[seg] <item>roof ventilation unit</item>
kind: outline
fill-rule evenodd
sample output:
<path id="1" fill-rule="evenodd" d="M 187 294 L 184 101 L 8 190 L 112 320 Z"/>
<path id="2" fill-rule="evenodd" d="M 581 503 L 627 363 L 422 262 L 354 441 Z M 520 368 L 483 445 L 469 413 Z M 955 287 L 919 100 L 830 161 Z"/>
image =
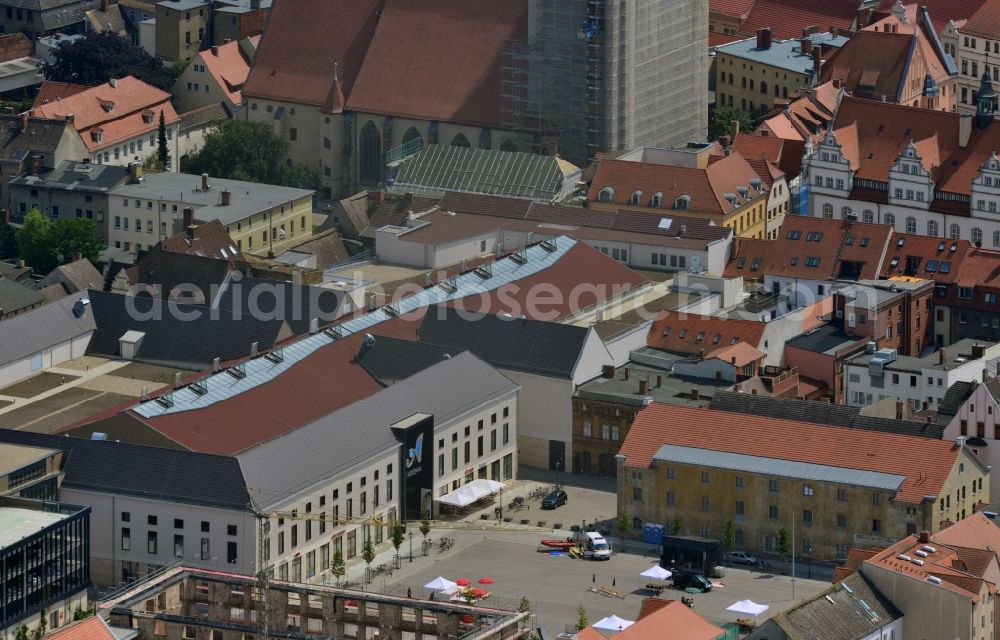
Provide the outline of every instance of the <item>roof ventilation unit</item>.
<path id="1" fill-rule="evenodd" d="M 244 362 L 231 367 L 226 370 L 227 373 L 236 379 L 239 380 L 246 378 L 246 371 Z"/>
<path id="2" fill-rule="evenodd" d="M 524 249 L 511 254 L 510 257 L 513 261 L 520 265 L 525 265 L 528 261 L 527 252 L 527 248 Z"/>
<path id="3" fill-rule="evenodd" d="M 442 289 L 449 293 L 455 293 L 457 290 L 457 282 L 455 278 L 451 278 L 441 281 L 438 286 Z"/>
<path id="4" fill-rule="evenodd" d="M 896 557 L 899 559 L 908 562 L 912 560 L 912 558 L 905 554 L 901 553 Z"/>
<path id="5" fill-rule="evenodd" d="M 927 581 L 933 584 L 937 585 L 941 584 L 942 580 L 938 577 L 936 576 L 927 576 Z"/>
<path id="6" fill-rule="evenodd" d="M 914 564 L 919 566 L 923 566 L 924 564 L 924 560 L 920 559 L 911 559 L 911 561 L 910 562 Z"/>
<path id="7" fill-rule="evenodd" d="M 924 545 L 921 549 L 929 554 L 933 554 L 938 550 L 934 547 L 929 545 Z"/>
<path id="8" fill-rule="evenodd" d="M 919 549 L 914 551 L 915 555 L 916 555 L 922 558 L 927 558 L 929 554 L 925 551 Z"/>
<path id="9" fill-rule="evenodd" d="M 283 354 L 283 350 L 279 348 L 279 349 L 269 352 L 264 355 L 265 359 L 273 363 L 277 364 L 283 362 L 284 358 Z"/>
<path id="10" fill-rule="evenodd" d="M 187 387 L 197 395 L 200 396 L 206 395 L 208 392 L 207 378 L 206 380 L 193 382 Z"/>
<path id="11" fill-rule="evenodd" d="M 474 270 L 474 274 L 485 280 L 492 277 L 492 263 L 485 263 L 481 265 Z"/>
<path id="12" fill-rule="evenodd" d="M 173 391 L 169 391 L 161 395 L 156 398 L 156 402 L 166 408 L 170 408 L 174 406 L 173 395 Z"/>
<path id="13" fill-rule="evenodd" d="M 549 240 L 544 240 L 539 243 L 541 247 L 548 252 L 553 252 L 557 250 L 556 238 L 553 238 Z"/>
<path id="14" fill-rule="evenodd" d="M 334 326 L 328 328 L 324 330 L 324 333 L 334 341 L 341 339 L 343 335 L 339 327 Z"/>

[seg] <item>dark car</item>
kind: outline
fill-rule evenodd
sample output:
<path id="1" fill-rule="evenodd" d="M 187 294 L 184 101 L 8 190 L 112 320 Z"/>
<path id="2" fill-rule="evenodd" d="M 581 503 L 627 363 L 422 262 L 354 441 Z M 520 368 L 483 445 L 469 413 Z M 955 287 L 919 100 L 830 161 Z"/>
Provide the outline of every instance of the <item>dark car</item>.
<path id="1" fill-rule="evenodd" d="M 712 588 L 712 584 L 704 575 L 690 571 L 678 570 L 674 570 L 672 578 L 674 587 L 680 589 L 695 588 L 702 592 L 709 592 Z"/>
<path id="2" fill-rule="evenodd" d="M 561 489 L 555 489 L 545 496 L 541 504 L 541 509 L 554 509 L 567 503 L 568 497 L 565 491 Z"/>

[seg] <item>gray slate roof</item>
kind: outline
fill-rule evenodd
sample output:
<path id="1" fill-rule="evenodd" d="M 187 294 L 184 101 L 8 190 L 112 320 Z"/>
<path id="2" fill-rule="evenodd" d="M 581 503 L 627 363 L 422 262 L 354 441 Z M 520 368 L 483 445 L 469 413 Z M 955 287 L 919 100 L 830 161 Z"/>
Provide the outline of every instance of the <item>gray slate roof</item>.
<path id="1" fill-rule="evenodd" d="M 128 331 L 133 330 L 145 333 L 135 359 L 150 362 L 192 366 L 196 368 L 207 367 L 218 356 L 223 362 L 249 356 L 251 344 L 257 341 L 259 350 L 269 349 L 287 333 L 283 321 L 275 319 L 255 319 L 247 314 L 237 320 L 226 310 L 212 310 L 206 306 L 178 304 L 144 296 L 128 296 L 118 293 L 90 291 L 92 314 L 96 322 L 97 329 L 87 349 L 88 355 L 120 357 L 120 338 Z"/>
<path id="2" fill-rule="evenodd" d="M 5 313 L 13 313 L 17 310 L 27 308 L 40 303 L 44 301 L 44 296 L 35 289 L 24 284 L 19 283 L 0 277 L 0 314 Z"/>
<path id="3" fill-rule="evenodd" d="M 433 415 L 437 427 L 497 398 L 517 390 L 518 386 L 473 354 L 464 353 L 438 363 L 421 372 L 368 397 L 238 455 L 238 460 L 247 484 L 256 488 L 254 499 L 262 509 L 271 509 L 354 467 L 399 445 L 389 426 L 418 412 Z"/>
<path id="4" fill-rule="evenodd" d="M 375 343 L 360 350 L 356 360 L 373 378 L 386 385 L 405 379 L 458 353 L 458 351 L 430 343 L 380 336 L 375 333 Z"/>
<path id="5" fill-rule="evenodd" d="M 440 306 L 429 310 L 422 322 L 419 331 L 420 340 L 458 351 L 470 351 L 498 368 L 568 379 L 573 377 L 574 371 L 586 343 L 589 328 L 545 321 L 504 317 L 488 314 L 474 314 L 449 307 Z"/>
<path id="6" fill-rule="evenodd" d="M 67 160 L 59 163 L 54 169 L 44 172 L 40 176 L 24 175 L 10 180 L 11 186 L 20 185 L 34 187 L 103 193 L 125 182 L 129 175 L 127 168 L 110 165 L 100 165 L 84 162 Z"/>
<path id="7" fill-rule="evenodd" d="M 83 21 L 85 11 L 91 7 L 91 3 L 84 0 L 0 0 L 0 6 L 6 6 L 31 10 L 37 12 L 41 11 L 41 22 L 45 32 L 66 27 Z"/>
<path id="8" fill-rule="evenodd" d="M 88 292 L 82 291 L 25 313 L 0 322 L 0 366 L 31 356 L 59 343 L 94 330 L 95 326 L 93 311 L 88 307 L 80 319 L 73 316 L 72 309 L 77 300 L 88 297 Z"/>
<path id="9" fill-rule="evenodd" d="M 249 510 L 250 499 L 236 458 L 110 441 L 87 440 L 57 435 L 0 429 L 0 442 L 62 450 L 69 453 L 64 468 L 63 487 L 181 503 L 244 511 Z M 4 421 L 0 415 L 0 427 Z"/>
<path id="10" fill-rule="evenodd" d="M 943 433 L 943 426 L 938 424 L 914 421 L 900 420 L 861 415 L 860 408 L 815 401 L 759 395 L 729 391 L 718 391 L 709 404 L 709 408 L 724 411 L 820 424 L 940 439 Z"/>
<path id="11" fill-rule="evenodd" d="M 388 191 L 395 194 L 411 193 L 421 196 L 440 196 L 446 191 L 472 192 L 549 201 L 561 192 L 564 177 L 554 156 L 459 147 L 447 145 L 427 145 L 423 149 L 403 161 L 395 181 Z"/>
<path id="12" fill-rule="evenodd" d="M 774 627 L 780 628 L 786 638 L 808 638 L 812 640 L 858 640 L 869 636 L 902 616 L 898 609 L 861 574 L 856 572 L 827 590 L 788 610 L 777 614 L 748 637 L 754 639 L 783 637 Z"/>

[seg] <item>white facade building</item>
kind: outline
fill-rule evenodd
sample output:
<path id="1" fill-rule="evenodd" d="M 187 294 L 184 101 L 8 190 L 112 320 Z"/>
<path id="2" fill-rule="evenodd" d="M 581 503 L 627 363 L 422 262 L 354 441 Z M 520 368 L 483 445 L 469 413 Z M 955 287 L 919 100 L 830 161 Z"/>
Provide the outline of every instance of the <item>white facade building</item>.
<path id="1" fill-rule="evenodd" d="M 951 385 L 957 382 L 968 382 L 981 379 L 989 361 L 1000 356 L 1000 344 L 965 339 L 923 357 L 897 356 L 894 349 L 887 349 L 872 353 L 859 354 L 845 361 L 844 393 L 845 403 L 851 406 L 866 406 L 894 397 L 916 406 L 938 407 Z"/>

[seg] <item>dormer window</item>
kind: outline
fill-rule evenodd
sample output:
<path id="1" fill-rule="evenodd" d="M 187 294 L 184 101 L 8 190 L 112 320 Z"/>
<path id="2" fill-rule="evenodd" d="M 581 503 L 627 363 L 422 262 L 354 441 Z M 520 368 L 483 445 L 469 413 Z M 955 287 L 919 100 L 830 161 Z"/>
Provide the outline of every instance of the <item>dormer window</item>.
<path id="1" fill-rule="evenodd" d="M 143 121 L 147 124 L 153 124 L 155 113 L 151 110 L 145 110 L 142 114 Z"/>
<path id="2" fill-rule="evenodd" d="M 99 100 L 101 106 L 105 111 L 109 113 L 113 111 L 115 105 L 114 101 L 106 100 Z"/>
<path id="3" fill-rule="evenodd" d="M 629 205 L 640 205 L 642 198 L 642 190 L 635 190 L 631 195 L 629 201 Z"/>
<path id="4" fill-rule="evenodd" d="M 98 143 L 102 142 L 103 138 L 103 129 L 98 128 L 91 131 L 91 135 L 94 142 Z"/>
<path id="5" fill-rule="evenodd" d="M 598 201 L 603 202 L 612 202 L 614 195 L 614 189 L 611 187 L 605 187 L 600 190 L 598 197 Z"/>
<path id="6" fill-rule="evenodd" d="M 688 194 L 683 194 L 676 199 L 674 204 L 674 208 L 678 210 L 687 210 L 690 208 L 691 198 Z"/>
<path id="7" fill-rule="evenodd" d="M 662 192 L 658 192 L 652 196 L 650 202 L 650 206 L 653 207 L 658 208 L 662 206 L 663 195 Z"/>
<path id="8" fill-rule="evenodd" d="M 687 328 L 684 328 L 680 330 L 679 337 L 680 339 L 684 339 L 686 336 L 688 332 Z"/>

